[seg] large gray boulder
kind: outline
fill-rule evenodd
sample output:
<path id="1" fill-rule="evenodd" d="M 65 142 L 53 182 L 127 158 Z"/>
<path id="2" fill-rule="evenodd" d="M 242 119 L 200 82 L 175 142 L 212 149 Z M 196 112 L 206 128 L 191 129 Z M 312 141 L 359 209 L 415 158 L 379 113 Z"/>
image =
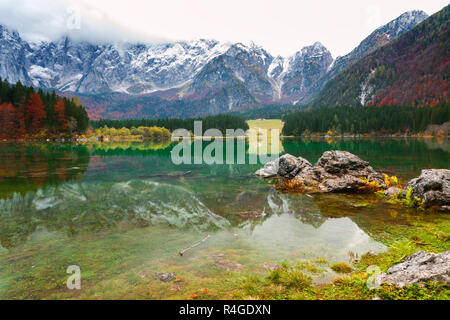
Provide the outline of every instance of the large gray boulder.
<path id="1" fill-rule="evenodd" d="M 377 182 L 382 188 L 386 188 L 383 176 L 372 168 L 369 163 L 361 159 L 352 153 L 345 151 L 333 150 L 335 151 L 326 151 L 317 162 L 313 169 L 316 180 L 320 181 L 319 190 L 326 192 L 354 192 L 359 191 L 361 187 L 365 187 L 366 183 L 362 178 Z"/>
<path id="2" fill-rule="evenodd" d="M 301 157 L 296 157 L 289 154 L 285 154 L 279 158 L 279 164 L 278 175 L 287 179 L 291 179 L 295 177 L 304 170 L 312 169 L 311 163 L 307 160 Z"/>
<path id="3" fill-rule="evenodd" d="M 405 195 L 411 187 L 413 196 L 424 200 L 425 206 L 430 207 L 434 207 L 446 211 L 450 211 L 450 170 L 442 169 L 428 169 L 422 171 L 420 176 L 410 181 L 404 189 Z"/>
<path id="4" fill-rule="evenodd" d="M 377 280 L 379 284 L 386 283 L 394 284 L 400 287 L 422 283 L 428 281 L 437 281 L 446 284 L 450 284 L 450 250 L 439 254 L 427 253 L 423 251 L 419 251 L 405 258 L 403 262 L 388 269 L 387 273 L 380 275 Z"/>

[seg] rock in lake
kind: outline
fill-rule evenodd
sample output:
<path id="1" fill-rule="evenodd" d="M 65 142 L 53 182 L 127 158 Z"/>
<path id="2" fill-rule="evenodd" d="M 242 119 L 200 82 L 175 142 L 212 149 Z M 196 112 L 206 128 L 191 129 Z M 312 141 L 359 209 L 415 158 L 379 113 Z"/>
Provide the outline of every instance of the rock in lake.
<path id="1" fill-rule="evenodd" d="M 361 177 L 375 182 L 383 188 L 387 188 L 386 187 L 382 174 L 376 171 L 365 161 L 350 152 L 344 151 L 326 151 L 317 162 L 313 169 L 316 179 L 320 181 L 319 190 L 323 192 L 355 192 L 366 185 L 366 183 Z"/>
<path id="2" fill-rule="evenodd" d="M 295 177 L 304 170 L 312 169 L 311 163 L 307 160 L 301 157 L 296 157 L 289 154 L 286 154 L 279 158 L 279 164 L 278 175 L 287 179 L 291 179 Z"/>
<path id="3" fill-rule="evenodd" d="M 255 175 L 261 177 L 265 178 L 277 176 L 288 179 L 292 179 L 303 172 L 307 171 L 312 170 L 312 166 L 309 161 L 301 157 L 296 157 L 290 154 L 286 154 L 273 161 L 266 163 L 263 168 L 255 172 Z"/>
<path id="4" fill-rule="evenodd" d="M 154 278 L 155 280 L 159 280 L 163 282 L 169 282 L 175 280 L 175 273 L 173 272 L 171 273 L 156 273 Z"/>
<path id="5" fill-rule="evenodd" d="M 399 287 L 422 283 L 428 281 L 437 281 L 446 284 L 450 284 L 450 250 L 439 254 L 427 253 L 423 251 L 419 251 L 405 258 L 403 262 L 388 269 L 387 273 L 382 274 L 378 278 L 378 283 L 389 283 L 397 285 Z"/>
<path id="6" fill-rule="evenodd" d="M 390 197 L 394 197 L 400 194 L 403 190 L 397 187 L 391 187 L 387 189 L 384 193 L 385 196 Z"/>
<path id="7" fill-rule="evenodd" d="M 236 262 L 230 260 L 223 254 L 216 254 L 211 256 L 213 260 L 215 265 L 227 271 L 241 271 L 243 267 L 242 265 Z"/>
<path id="8" fill-rule="evenodd" d="M 259 177 L 267 178 L 277 176 L 279 167 L 279 162 L 280 158 L 276 159 L 276 160 L 266 163 L 264 167 L 255 172 L 255 175 Z"/>
<path id="9" fill-rule="evenodd" d="M 450 170 L 442 169 L 429 169 L 427 170 L 422 170 L 421 175 L 414 179 L 412 179 L 404 189 L 405 195 L 411 187 L 412 191 L 412 196 L 423 199 L 426 207 L 435 207 L 438 209 L 445 211 L 450 211 Z"/>
<path id="10" fill-rule="evenodd" d="M 314 167 L 313 167 L 309 161 L 301 157 L 296 157 L 290 154 L 286 154 L 274 161 L 269 163 L 262 169 L 258 170 L 255 174 L 262 177 L 277 176 L 287 179 L 291 179 L 295 178 L 301 181 L 311 189 L 323 192 L 356 192 L 367 185 L 367 180 L 371 182 L 375 182 L 382 188 L 386 188 L 383 175 L 372 168 L 369 163 L 346 151 L 325 151 Z M 277 174 L 274 173 L 278 167 Z"/>

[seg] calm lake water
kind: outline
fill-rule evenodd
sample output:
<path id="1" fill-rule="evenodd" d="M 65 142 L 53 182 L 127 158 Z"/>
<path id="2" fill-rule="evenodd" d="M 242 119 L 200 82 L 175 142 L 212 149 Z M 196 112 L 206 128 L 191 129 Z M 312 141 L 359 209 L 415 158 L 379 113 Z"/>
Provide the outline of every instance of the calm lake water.
<path id="1" fill-rule="evenodd" d="M 68 298 L 133 298 L 158 299 L 187 298 L 202 288 L 208 288 L 211 298 L 228 297 L 232 289 L 231 280 L 249 273 L 263 273 L 268 265 L 282 262 L 324 258 L 331 262 L 349 261 L 349 253 L 362 254 L 370 250 L 379 251 L 387 250 L 382 241 L 383 229 L 386 224 L 406 224 L 415 219 L 424 219 L 423 214 L 388 204 L 374 196 L 362 195 L 316 195 L 312 197 L 278 192 L 271 183 L 251 176 L 262 165 L 174 165 L 169 154 L 174 145 L 167 143 L 151 144 L 113 143 L 80 145 L 58 144 L 5 144 L 0 144 L 0 299 L 43 298 L 49 299 Z M 347 150 L 370 162 L 375 169 L 398 176 L 403 183 L 416 176 L 425 168 L 450 168 L 450 142 L 446 140 L 383 139 L 373 140 L 302 140 L 286 139 L 282 141 L 283 152 L 303 157 L 314 163 L 325 150 Z M 68 290 L 65 283 L 70 275 L 65 272 L 70 264 L 81 268 L 81 290 Z M 153 279 L 156 272 L 174 272 L 182 281 L 166 283 Z M 208 235 L 209 239 L 180 257 L 178 253 Z M 433 219 L 433 213 L 426 213 L 426 219 Z M 253 150 L 247 146 L 247 155 Z"/>

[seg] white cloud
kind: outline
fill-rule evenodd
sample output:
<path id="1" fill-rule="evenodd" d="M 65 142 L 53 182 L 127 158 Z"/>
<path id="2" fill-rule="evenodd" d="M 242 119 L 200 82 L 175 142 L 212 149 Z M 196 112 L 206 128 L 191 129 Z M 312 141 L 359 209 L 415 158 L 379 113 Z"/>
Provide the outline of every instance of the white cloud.
<path id="1" fill-rule="evenodd" d="M 19 32 L 22 38 L 28 41 L 36 41 L 55 40 L 67 35 L 76 40 L 84 40 L 94 42 L 123 41 L 168 41 L 162 37 L 134 29 L 130 29 L 126 24 L 123 25 L 116 19 L 109 17 L 106 12 L 81 1 L 61 0 L 0 0 L 0 23 Z"/>
<path id="2" fill-rule="evenodd" d="M 348 53 L 375 28 L 390 21 L 406 11 L 416 9 L 432 14 L 447 5 L 447 0 L 398 0 L 394 1 L 390 0 L 350 0 L 344 1 L 322 0 L 228 0 L 224 1 L 212 0 L 41 0 L 0 0 L 0 23 L 18 30 L 28 40 L 45 39 L 55 39 L 68 33 L 73 38 L 99 42 L 108 41 L 138 41 L 188 40 L 194 38 L 207 38 L 235 42 L 254 42 L 261 45 L 273 54 L 288 55 L 319 40 L 336 56 Z"/>

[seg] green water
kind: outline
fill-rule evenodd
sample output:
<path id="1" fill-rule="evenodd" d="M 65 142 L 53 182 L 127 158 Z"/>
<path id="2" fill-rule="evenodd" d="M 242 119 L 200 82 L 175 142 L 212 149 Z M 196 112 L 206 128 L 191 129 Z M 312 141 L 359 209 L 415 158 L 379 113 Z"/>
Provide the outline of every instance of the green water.
<path id="1" fill-rule="evenodd" d="M 262 164 L 174 165 L 170 153 L 173 146 L 168 143 L 152 144 L 109 144 L 77 145 L 39 144 L 0 144 L 0 299 L 28 298 L 47 299 L 70 298 L 128 298 L 159 299 L 186 298 L 206 287 L 210 298 L 231 297 L 234 281 L 244 274 L 264 272 L 269 263 L 324 258 L 332 262 L 348 261 L 350 252 L 360 255 L 370 250 L 379 251 L 387 250 L 382 241 L 384 226 L 391 224 L 407 224 L 416 219 L 433 219 L 434 213 L 422 214 L 383 202 L 375 196 L 361 195 L 316 195 L 312 198 L 302 195 L 280 193 L 268 182 L 251 176 Z M 450 144 L 449 140 L 307 140 L 284 139 L 282 143 L 284 152 L 303 157 L 314 163 L 324 151 L 337 149 L 349 151 L 370 162 L 375 169 L 397 176 L 404 182 L 416 176 L 425 168 L 449 168 Z M 75 264 L 81 268 L 81 290 L 68 290 L 66 268 Z M 181 281 L 166 283 L 154 279 L 155 272 L 174 272 Z M 180 257 L 178 252 L 203 239 L 208 234 L 211 238 Z M 247 146 L 247 156 L 251 149 Z"/>

